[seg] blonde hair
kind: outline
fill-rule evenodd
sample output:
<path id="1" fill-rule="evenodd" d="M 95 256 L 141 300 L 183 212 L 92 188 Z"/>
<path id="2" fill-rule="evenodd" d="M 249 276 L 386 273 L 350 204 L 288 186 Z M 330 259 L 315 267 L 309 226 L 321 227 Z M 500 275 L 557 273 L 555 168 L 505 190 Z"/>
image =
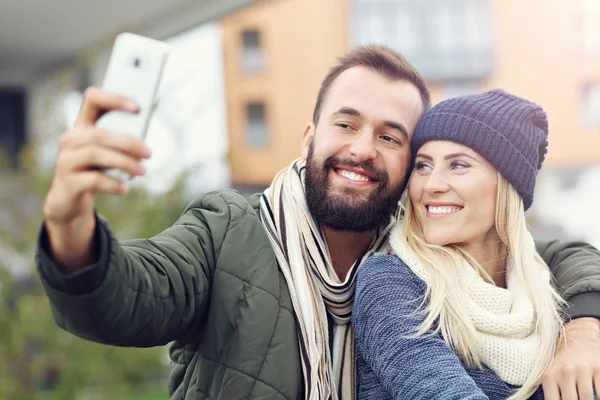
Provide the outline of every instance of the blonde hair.
<path id="1" fill-rule="evenodd" d="M 423 237 L 422 227 L 417 218 L 409 198 L 407 195 L 405 222 L 406 241 L 409 247 L 419 258 L 427 273 L 427 291 L 422 308 L 426 318 L 415 335 L 423 335 L 431 328 L 440 333 L 445 341 L 469 368 L 482 368 L 482 363 L 478 351 L 474 325 L 470 318 L 465 299 L 466 294 L 461 285 L 461 269 L 466 261 L 476 269 L 483 278 L 493 283 L 491 278 L 470 254 L 458 246 L 453 245 L 441 246 L 428 244 Z M 541 383 L 544 372 L 554 357 L 560 331 L 563 324 L 560 311 L 564 302 L 550 284 L 540 284 L 538 276 L 535 272 L 536 267 L 548 268 L 536 251 L 534 241 L 526 225 L 523 200 L 511 184 L 498 173 L 498 184 L 495 217 L 495 226 L 502 245 L 505 250 L 507 266 L 519 281 L 531 300 L 535 311 L 535 329 L 540 338 L 539 355 L 528 378 L 520 389 L 516 391 L 509 399 L 525 399 L 530 397 Z"/>

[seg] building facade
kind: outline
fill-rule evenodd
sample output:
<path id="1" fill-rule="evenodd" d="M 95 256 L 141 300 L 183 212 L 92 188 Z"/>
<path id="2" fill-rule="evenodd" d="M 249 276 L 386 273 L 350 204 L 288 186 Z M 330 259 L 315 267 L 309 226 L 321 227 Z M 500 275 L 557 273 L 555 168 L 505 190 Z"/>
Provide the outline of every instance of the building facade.
<path id="1" fill-rule="evenodd" d="M 337 57 L 354 45 L 374 42 L 387 44 L 405 54 L 420 70 L 430 86 L 434 103 L 452 96 L 478 92 L 497 87 L 503 88 L 539 103 L 548 111 L 550 122 L 550 146 L 546 164 L 547 168 L 581 168 L 600 163 L 600 25 L 600 3 L 593 0 L 535 0 L 524 2 L 516 0 L 271 0 L 252 6 L 222 20 L 226 86 L 232 179 L 235 186 L 267 186 L 276 172 L 298 156 L 303 129 L 310 120 L 320 81 Z"/>

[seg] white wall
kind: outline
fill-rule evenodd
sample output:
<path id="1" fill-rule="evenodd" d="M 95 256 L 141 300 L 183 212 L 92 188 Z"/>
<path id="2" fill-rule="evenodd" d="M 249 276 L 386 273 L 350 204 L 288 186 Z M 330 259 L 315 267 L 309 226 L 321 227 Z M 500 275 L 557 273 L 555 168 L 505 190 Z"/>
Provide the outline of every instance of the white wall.
<path id="1" fill-rule="evenodd" d="M 228 140 L 221 31 L 217 23 L 210 23 L 170 39 L 171 50 L 159 96 L 159 105 L 148 135 L 147 143 L 153 150 L 153 157 L 148 163 L 148 177 L 140 180 L 151 190 L 160 192 L 168 188 L 179 173 L 191 168 L 192 172 L 188 179 L 187 186 L 191 194 L 198 194 L 206 191 L 230 186 L 230 171 L 226 156 L 229 145 Z"/>

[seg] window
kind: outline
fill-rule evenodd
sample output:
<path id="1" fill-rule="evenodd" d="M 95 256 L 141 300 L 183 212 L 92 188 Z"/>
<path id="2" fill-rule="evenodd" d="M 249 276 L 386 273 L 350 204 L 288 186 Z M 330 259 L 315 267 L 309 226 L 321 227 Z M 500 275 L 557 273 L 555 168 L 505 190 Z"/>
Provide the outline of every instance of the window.
<path id="1" fill-rule="evenodd" d="M 249 147 L 256 148 L 263 148 L 269 145 L 269 134 L 264 103 L 256 102 L 246 104 L 246 143 Z"/>
<path id="2" fill-rule="evenodd" d="M 490 73 L 493 65 L 492 22 L 490 0 L 353 0 L 352 31 L 353 40 L 356 44 L 375 43 L 384 43 L 402 53 L 417 67 L 426 80 L 446 81 L 482 79 Z"/>
<path id="3" fill-rule="evenodd" d="M 404 53 L 410 53 L 418 48 L 420 42 L 419 27 L 414 19 L 410 10 L 405 10 L 392 3 L 379 2 L 381 3 L 370 3 L 358 4 L 355 35 L 358 39 L 360 43 L 384 43 Z"/>
<path id="4" fill-rule="evenodd" d="M 583 122 L 585 126 L 595 128 L 600 128 L 600 83 L 595 83 L 586 86 L 584 90 L 583 107 Z"/>
<path id="5" fill-rule="evenodd" d="M 262 73 L 264 67 L 264 56 L 262 46 L 261 48 L 260 32 L 255 29 L 242 31 L 242 68 L 245 73 L 252 74 Z"/>
<path id="6" fill-rule="evenodd" d="M 577 50 L 581 52 L 586 56 L 593 57 L 600 57 L 600 32 L 598 28 L 600 25 L 600 4 L 595 0 L 581 0 L 578 2 L 574 2 L 577 8 L 574 19 L 577 45 L 578 46 Z"/>
<path id="7" fill-rule="evenodd" d="M 485 14 L 485 10 L 480 7 L 453 8 L 449 7 L 438 7 L 433 13 L 431 23 L 432 33 L 432 38 L 431 45 L 441 52 L 466 51 L 477 51 L 486 48 L 489 44 L 489 37 L 480 33 L 488 31 L 486 24 L 489 22 Z"/>

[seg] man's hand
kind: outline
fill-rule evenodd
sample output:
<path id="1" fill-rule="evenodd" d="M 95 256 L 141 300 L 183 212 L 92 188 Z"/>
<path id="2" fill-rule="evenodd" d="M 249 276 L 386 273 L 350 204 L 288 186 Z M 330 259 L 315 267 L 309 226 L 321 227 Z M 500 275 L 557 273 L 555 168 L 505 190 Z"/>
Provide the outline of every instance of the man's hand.
<path id="1" fill-rule="evenodd" d="M 600 320 L 595 318 L 578 318 L 565 325 L 564 335 L 561 339 L 556 355 L 550 366 L 544 375 L 543 384 L 544 395 L 546 400 L 594 400 L 593 389 L 600 395 Z"/>
<path id="2" fill-rule="evenodd" d="M 57 164 L 52 183 L 44 204 L 43 214 L 48 235 L 51 255 L 65 272 L 72 272 L 92 262 L 92 243 L 95 226 L 93 199 L 97 192 L 125 194 L 128 188 L 126 184 L 102 173 L 101 169 L 118 168 L 134 176 L 144 175 L 145 170 L 141 163 L 142 159 L 150 157 L 150 151 L 141 140 L 122 134 L 101 129 L 95 126 L 97 120 L 104 113 L 111 110 L 118 110 L 135 113 L 139 108 L 127 98 L 95 88 L 89 88 L 85 93 L 81 109 L 73 130 L 62 135 L 60 139 Z"/>

